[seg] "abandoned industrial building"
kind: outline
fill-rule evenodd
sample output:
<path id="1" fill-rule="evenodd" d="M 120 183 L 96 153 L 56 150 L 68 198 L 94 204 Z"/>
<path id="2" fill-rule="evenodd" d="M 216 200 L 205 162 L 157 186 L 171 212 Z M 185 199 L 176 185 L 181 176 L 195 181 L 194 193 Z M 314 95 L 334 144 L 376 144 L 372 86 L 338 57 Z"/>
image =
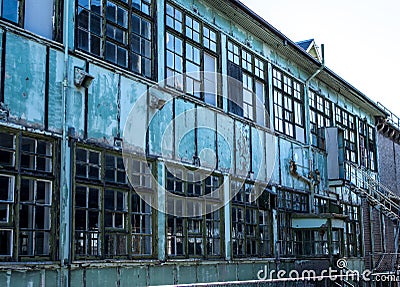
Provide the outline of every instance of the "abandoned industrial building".
<path id="1" fill-rule="evenodd" d="M 395 282 L 380 282 L 378 275 L 397 275 L 400 214 L 400 120 L 386 108 L 370 99 L 324 64 L 324 52 L 311 40 L 295 43 L 237 0 L 34 0 L 0 0 L 0 286 L 144 286 L 204 284 L 208 286 L 353 286 L 397 286 Z M 309 280 L 278 280 L 276 272 L 313 270 L 317 276 L 330 268 L 368 273 L 368 277 Z"/>

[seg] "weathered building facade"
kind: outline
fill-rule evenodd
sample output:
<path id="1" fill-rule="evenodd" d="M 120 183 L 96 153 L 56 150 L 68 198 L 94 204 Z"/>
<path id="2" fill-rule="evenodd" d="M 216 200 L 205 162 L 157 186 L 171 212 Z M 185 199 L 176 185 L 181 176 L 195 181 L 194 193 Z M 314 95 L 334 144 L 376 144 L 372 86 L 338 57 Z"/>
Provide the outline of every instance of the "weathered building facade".
<path id="1" fill-rule="evenodd" d="M 397 198 L 398 184 L 387 184 L 393 192 L 371 187 L 372 180 L 379 180 L 390 156 L 376 147 L 386 139 L 377 136 L 376 119 L 386 119 L 388 113 L 324 65 L 315 49 L 311 55 L 237 1 L 97 0 L 58 1 L 54 0 L 20 1 L 2 0 L 0 20 L 1 47 L 0 112 L 0 284 L 6 286 L 139 286 L 257 280 L 260 270 L 315 270 L 317 274 L 337 264 L 337 259 L 346 258 L 347 268 L 361 272 L 368 267 L 379 240 L 371 229 L 376 219 L 386 223 L 387 243 L 396 253 Z M 385 177 L 389 180 L 399 177 L 395 174 Z M 394 145 L 393 154 L 398 154 L 398 146 Z"/>

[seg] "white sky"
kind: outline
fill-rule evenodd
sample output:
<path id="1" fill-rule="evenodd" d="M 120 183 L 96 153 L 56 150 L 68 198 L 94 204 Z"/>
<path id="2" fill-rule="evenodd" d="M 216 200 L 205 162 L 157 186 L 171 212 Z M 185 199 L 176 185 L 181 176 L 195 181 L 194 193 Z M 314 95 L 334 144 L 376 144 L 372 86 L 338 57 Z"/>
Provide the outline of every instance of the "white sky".
<path id="1" fill-rule="evenodd" d="M 240 0 L 246 5 L 289 38 L 295 42 L 314 38 L 318 46 L 325 43 L 325 62 L 328 67 L 367 96 L 376 102 L 380 102 L 400 117 L 400 0 L 334 0 Z"/>

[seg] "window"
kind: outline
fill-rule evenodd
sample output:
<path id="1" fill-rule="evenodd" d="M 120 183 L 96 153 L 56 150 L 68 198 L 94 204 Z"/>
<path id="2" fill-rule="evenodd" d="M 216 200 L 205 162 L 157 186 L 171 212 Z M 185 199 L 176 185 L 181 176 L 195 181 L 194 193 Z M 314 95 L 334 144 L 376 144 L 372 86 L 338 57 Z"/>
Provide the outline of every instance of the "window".
<path id="1" fill-rule="evenodd" d="M 12 209 L 14 202 L 14 189 L 15 179 L 13 176 L 5 175 L 0 175 L 0 222 L 3 223 L 10 223 L 10 220 L 12 216 Z"/>
<path id="2" fill-rule="evenodd" d="M 266 89 L 265 84 L 266 80 L 265 62 L 242 47 L 228 40 L 228 76 L 230 77 L 229 81 L 228 90 L 229 104 L 228 108 L 230 112 L 235 114 L 252 120 L 263 126 L 266 125 L 265 119 L 266 95 Z"/>
<path id="3" fill-rule="evenodd" d="M 336 125 L 344 130 L 344 137 L 345 155 L 345 159 L 354 163 L 357 163 L 357 155 L 356 136 L 356 132 L 355 117 L 349 112 L 343 109 L 336 105 L 335 113 L 336 121 Z"/>
<path id="4" fill-rule="evenodd" d="M 167 85 L 204 101 L 214 106 L 218 106 L 218 101 L 217 97 L 218 91 L 218 83 L 216 74 L 218 71 L 218 52 L 217 48 L 218 38 L 218 33 L 213 29 L 195 18 L 172 5 L 167 2 L 166 7 L 166 71 Z"/>
<path id="5" fill-rule="evenodd" d="M 309 93 L 310 120 L 312 139 L 312 144 L 320 148 L 325 149 L 325 140 L 324 127 L 330 127 L 332 123 L 332 103 L 328 100 L 322 96 L 310 90 Z"/>
<path id="6" fill-rule="evenodd" d="M 279 190 L 278 193 L 278 208 L 282 210 L 291 211 L 302 213 L 307 213 L 309 212 L 308 201 L 308 195 L 306 194 L 294 192 L 286 190 Z"/>
<path id="7" fill-rule="evenodd" d="M 372 126 L 368 125 L 368 168 L 373 171 L 375 171 L 377 170 L 376 163 L 376 149 L 375 130 Z"/>
<path id="8" fill-rule="evenodd" d="M 217 176 L 212 175 L 206 176 L 198 171 L 184 171 L 178 168 L 172 169 L 167 170 L 166 189 L 177 196 L 169 196 L 167 202 L 167 209 L 169 214 L 167 217 L 167 254 L 171 257 L 204 257 L 209 258 L 222 256 L 221 213 L 220 203 L 222 194 L 218 190 L 221 184 L 221 179 Z"/>
<path id="9" fill-rule="evenodd" d="M 279 246 L 281 254 L 285 256 L 293 256 L 295 251 L 294 248 L 294 240 L 295 240 L 293 232 L 291 228 L 291 213 L 295 212 L 298 213 L 308 213 L 309 209 L 308 202 L 309 198 L 307 194 L 287 190 L 283 190 L 279 189 L 277 194 L 278 202 L 278 232 Z"/>
<path id="10" fill-rule="evenodd" d="M 373 171 L 375 170 L 375 139 L 374 128 L 368 125 L 366 122 L 359 119 L 358 123 L 359 129 L 359 151 L 360 165 Z"/>
<path id="11" fill-rule="evenodd" d="M 0 165 L 2 166 L 13 167 L 15 164 L 15 146 L 16 136 L 13 134 L 6 133 L 2 132 L 0 132 Z"/>
<path id="12" fill-rule="evenodd" d="M 361 256 L 362 252 L 362 238 L 360 226 L 360 207 L 355 205 L 346 204 L 343 209 L 344 215 L 348 216 L 345 227 L 346 245 L 346 256 L 351 257 L 356 257 Z"/>
<path id="13" fill-rule="evenodd" d="M 256 188 L 261 188 L 251 183 L 245 183 L 235 180 L 231 181 L 231 190 L 235 195 L 232 201 L 232 245 L 233 255 L 236 257 L 266 257 L 270 256 L 272 251 L 271 246 L 272 230 L 271 221 L 270 200 L 264 200 L 256 199 Z M 261 196 L 263 199 L 270 198 L 267 190 L 264 190 Z"/>
<path id="14" fill-rule="evenodd" d="M 279 244 L 280 254 L 284 256 L 292 256 L 294 253 L 293 244 L 294 246 L 294 240 L 292 231 L 291 226 L 291 214 L 286 212 L 278 211 L 278 240 Z"/>
<path id="15" fill-rule="evenodd" d="M 316 256 L 324 256 L 328 255 L 328 239 L 327 237 L 328 231 L 324 229 L 318 230 L 294 230 L 294 246 L 296 255 L 300 255 L 309 256 L 309 255 Z"/>
<path id="16" fill-rule="evenodd" d="M 50 138 L 35 138 L 28 134 L 16 133 L 12 131 L 0 131 L 0 138 L 0 240 L 1 244 L 0 253 L 0 260 L 22 261 L 26 258 L 41 260 L 48 260 L 54 256 L 55 252 L 54 236 L 55 228 L 53 215 L 54 211 L 54 155 L 55 141 Z"/>
<path id="17" fill-rule="evenodd" d="M 61 11 L 61 5 L 56 5 L 54 0 L 19 1 L 17 0 L 3 0 L 1 3 L 1 17 L 6 20 L 16 24 L 21 27 L 29 31 L 49 39 L 60 41 L 61 39 L 61 29 L 59 29 L 61 17 L 60 13 Z M 24 5 L 23 9 L 21 9 L 20 5 Z"/>
<path id="18" fill-rule="evenodd" d="M 20 238 L 19 253 L 22 256 L 44 256 L 50 254 L 49 246 L 50 238 L 52 195 L 52 182 L 41 180 L 26 178 L 22 178 L 21 181 L 20 197 L 19 212 Z"/>
<path id="19" fill-rule="evenodd" d="M 304 142 L 305 137 L 304 122 L 303 95 L 303 85 L 294 79 L 284 74 L 276 68 L 273 68 L 273 91 L 274 107 L 275 129 L 279 132 L 283 133 L 300 141 Z"/>
<path id="20" fill-rule="evenodd" d="M 132 2 L 127 0 L 109 0 L 102 2 L 98 0 L 77 0 L 78 5 L 77 14 L 77 47 L 94 55 L 148 78 L 153 78 L 152 67 L 152 61 L 153 13 L 151 0 L 133 0 Z"/>
<path id="21" fill-rule="evenodd" d="M 29 170 L 34 170 L 51 173 L 52 171 L 52 144 L 45 141 L 38 140 L 26 137 L 22 137 L 21 142 L 21 168 Z"/>
<path id="22" fill-rule="evenodd" d="M 148 203 L 152 201 L 152 185 L 150 172 L 143 167 L 149 163 L 131 158 L 128 162 L 130 166 L 129 170 L 132 174 L 134 188 L 140 188 L 140 197 L 128 182 L 125 171 L 123 160 L 121 155 L 101 150 L 93 150 L 85 147 L 77 146 L 75 152 L 75 173 L 76 183 L 74 189 L 74 246 L 75 258 L 128 258 L 138 256 L 152 256 L 152 230 L 152 209 Z"/>
<path id="23" fill-rule="evenodd" d="M 131 197 L 131 204 L 132 208 L 131 212 L 132 238 L 132 256 L 143 255 L 152 255 L 152 242 L 153 244 L 152 235 L 153 230 L 152 225 L 152 210 L 148 203 L 151 199 L 151 195 L 147 195 L 141 194 L 140 196 L 134 192 Z"/>
<path id="24" fill-rule="evenodd" d="M 328 205 L 329 199 L 324 198 L 315 196 L 317 197 L 314 197 L 314 209 L 316 214 L 327 213 L 329 212 L 329 207 Z"/>

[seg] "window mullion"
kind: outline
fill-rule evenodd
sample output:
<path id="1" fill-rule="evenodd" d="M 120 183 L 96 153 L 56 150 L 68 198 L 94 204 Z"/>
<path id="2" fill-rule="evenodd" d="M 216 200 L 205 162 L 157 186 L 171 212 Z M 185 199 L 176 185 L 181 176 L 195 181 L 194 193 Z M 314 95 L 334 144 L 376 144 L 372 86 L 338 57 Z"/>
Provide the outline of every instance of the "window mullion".
<path id="1" fill-rule="evenodd" d="M 106 16 L 107 10 L 107 0 L 102 0 L 101 11 L 102 25 L 102 29 L 101 33 L 102 33 L 101 37 L 102 41 L 101 42 L 100 53 L 100 57 L 103 59 L 105 59 L 105 49 L 107 38 L 107 32 L 106 34 L 107 28 L 107 23 L 108 21 Z"/>

